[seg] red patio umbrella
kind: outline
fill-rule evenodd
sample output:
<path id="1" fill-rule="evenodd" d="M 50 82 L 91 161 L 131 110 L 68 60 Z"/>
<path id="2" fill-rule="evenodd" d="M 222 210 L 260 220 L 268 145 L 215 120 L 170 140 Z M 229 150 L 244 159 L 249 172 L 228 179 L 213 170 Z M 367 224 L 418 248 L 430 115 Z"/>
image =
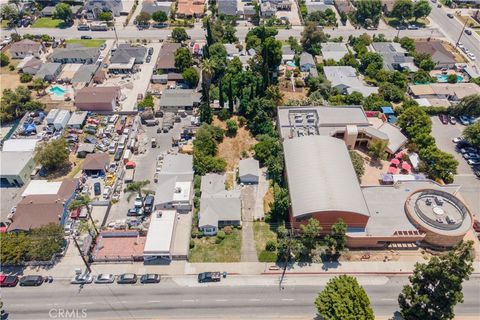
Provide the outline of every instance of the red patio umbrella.
<path id="1" fill-rule="evenodd" d="M 398 159 L 402 159 L 404 154 L 403 152 L 399 152 L 394 156 Z"/>
<path id="2" fill-rule="evenodd" d="M 126 167 L 129 168 L 134 168 L 136 167 L 136 163 L 132 161 L 130 161 L 126 163 Z"/>
<path id="3" fill-rule="evenodd" d="M 411 165 L 406 162 L 403 162 L 401 166 L 402 169 L 409 172 L 411 169 Z"/>
<path id="4" fill-rule="evenodd" d="M 389 162 L 393 165 L 398 166 L 400 164 L 400 160 L 396 158 L 393 159 Z"/>
<path id="5" fill-rule="evenodd" d="M 397 172 L 397 168 L 393 166 L 390 166 L 387 171 L 387 173 L 392 174 L 396 174 Z"/>

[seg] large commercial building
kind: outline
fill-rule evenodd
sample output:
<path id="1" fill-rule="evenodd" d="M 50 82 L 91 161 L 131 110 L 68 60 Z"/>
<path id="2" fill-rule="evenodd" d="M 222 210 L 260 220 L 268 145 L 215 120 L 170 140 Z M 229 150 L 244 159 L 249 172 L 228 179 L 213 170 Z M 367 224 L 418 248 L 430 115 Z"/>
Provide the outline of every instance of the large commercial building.
<path id="1" fill-rule="evenodd" d="M 341 218 L 347 225 L 347 241 L 349 247 L 381 247 L 394 243 L 414 243 L 421 241 L 436 247 L 450 247 L 460 242 L 473 223 L 472 216 L 468 209 L 458 196 L 459 187 L 451 185 L 442 186 L 430 180 L 405 181 L 386 186 L 360 186 L 344 141 L 328 136 L 311 135 L 286 140 L 283 142 L 286 173 L 291 205 L 290 212 L 290 222 L 293 228 L 297 229 L 311 218 L 317 219 L 323 227 L 323 232 L 328 232 L 333 224 Z"/>

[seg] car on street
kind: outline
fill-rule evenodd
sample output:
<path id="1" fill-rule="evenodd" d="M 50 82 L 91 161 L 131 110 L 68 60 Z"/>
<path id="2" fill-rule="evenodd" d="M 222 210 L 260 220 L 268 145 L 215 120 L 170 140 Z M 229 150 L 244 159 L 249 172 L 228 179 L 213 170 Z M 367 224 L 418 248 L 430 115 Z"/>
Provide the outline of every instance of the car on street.
<path id="1" fill-rule="evenodd" d="M 15 287 L 19 281 L 19 280 L 18 276 L 12 275 L 0 275 L 0 287 Z"/>
<path id="2" fill-rule="evenodd" d="M 448 13 L 447 16 L 448 17 L 451 19 L 455 18 L 454 17 L 454 15 L 450 13 Z"/>
<path id="3" fill-rule="evenodd" d="M 477 150 L 475 148 L 471 147 L 463 147 L 461 148 L 460 149 L 460 153 L 464 154 L 469 153 L 477 153 Z"/>
<path id="4" fill-rule="evenodd" d="M 472 60 L 476 60 L 476 56 L 472 53 L 471 52 L 466 55 Z"/>
<path id="5" fill-rule="evenodd" d="M 112 189 L 110 186 L 105 186 L 104 191 L 103 189 L 103 194 L 102 194 L 104 199 L 108 199 L 110 196 Z"/>
<path id="6" fill-rule="evenodd" d="M 142 208 L 134 207 L 136 208 L 132 208 L 128 210 L 127 215 L 128 216 L 142 216 L 144 211 L 143 210 Z"/>
<path id="7" fill-rule="evenodd" d="M 457 45 L 457 47 L 463 50 L 464 48 L 464 46 L 460 41 Z"/>
<path id="8" fill-rule="evenodd" d="M 154 48 L 153 47 L 149 47 L 148 50 L 148 55 L 152 55 L 154 51 Z"/>
<path id="9" fill-rule="evenodd" d="M 407 29 L 410 30 L 418 30 L 419 28 L 417 25 L 413 24 L 412 25 L 408 25 Z"/>
<path id="10" fill-rule="evenodd" d="M 466 30 L 464 32 L 468 35 L 472 35 L 472 30 L 468 29 L 464 29 Z"/>
<path id="11" fill-rule="evenodd" d="M 455 117 L 451 116 L 450 115 L 449 120 L 450 124 L 455 125 L 457 122 Z"/>
<path id="12" fill-rule="evenodd" d="M 144 203 L 144 199 L 142 197 L 138 197 L 138 196 L 135 198 L 134 205 L 137 208 L 142 208 Z"/>
<path id="13" fill-rule="evenodd" d="M 161 276 L 158 274 L 145 274 L 141 276 L 140 281 L 140 282 L 145 284 L 154 283 L 159 283 L 161 280 Z"/>
<path id="14" fill-rule="evenodd" d="M 463 141 L 463 137 L 459 136 L 461 137 L 456 137 L 452 139 L 452 142 L 457 144 L 458 143 L 462 141 Z"/>
<path id="15" fill-rule="evenodd" d="M 439 114 L 439 118 L 442 123 L 444 124 L 448 124 L 449 120 L 448 122 L 448 116 L 444 114 Z"/>
<path id="16" fill-rule="evenodd" d="M 92 37 L 87 35 L 83 35 L 82 34 L 81 39 L 88 40 L 92 39 Z"/>
<path id="17" fill-rule="evenodd" d="M 101 186 L 100 182 L 95 182 L 94 185 L 94 192 L 95 196 L 99 196 L 101 193 Z"/>
<path id="18" fill-rule="evenodd" d="M 153 195 L 149 195 L 145 197 L 144 206 L 145 213 L 151 213 L 153 210 L 154 203 L 154 199 L 155 199 Z"/>
<path id="19" fill-rule="evenodd" d="M 79 24 L 77 28 L 77 30 L 83 31 L 87 31 L 91 29 L 90 28 L 88 24 Z"/>
<path id="20" fill-rule="evenodd" d="M 93 277 L 91 274 L 85 273 L 84 274 L 80 274 L 75 276 L 70 282 L 72 284 L 89 284 L 93 282 Z"/>
<path id="21" fill-rule="evenodd" d="M 395 28 L 398 30 L 405 30 L 408 28 L 404 25 L 399 25 Z"/>
<path id="22" fill-rule="evenodd" d="M 28 275 L 20 278 L 20 281 L 19 279 L 20 286 L 39 286 L 43 284 L 44 280 L 42 276 L 32 275 Z"/>
<path id="23" fill-rule="evenodd" d="M 151 61 L 151 55 L 148 55 L 146 58 L 146 63 L 150 63 Z"/>
<path id="24" fill-rule="evenodd" d="M 204 272 L 199 274 L 198 275 L 198 281 L 199 283 L 210 282 L 220 282 L 221 278 L 221 276 L 220 272 Z"/>
<path id="25" fill-rule="evenodd" d="M 114 282 L 115 280 L 115 275 L 111 274 L 99 274 L 96 278 L 94 282 L 97 284 L 109 284 Z"/>
<path id="26" fill-rule="evenodd" d="M 120 275 L 117 279 L 117 283 L 120 284 L 135 284 L 137 281 L 137 275 L 133 273 L 127 273 Z"/>
<path id="27" fill-rule="evenodd" d="M 480 166 L 472 166 L 472 169 L 475 175 L 479 178 L 480 178 Z"/>

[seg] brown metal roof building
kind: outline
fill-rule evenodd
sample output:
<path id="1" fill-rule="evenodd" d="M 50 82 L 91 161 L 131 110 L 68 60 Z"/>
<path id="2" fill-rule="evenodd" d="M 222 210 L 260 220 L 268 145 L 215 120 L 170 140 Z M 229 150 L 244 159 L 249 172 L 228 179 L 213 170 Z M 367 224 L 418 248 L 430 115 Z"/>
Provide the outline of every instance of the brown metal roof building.
<path id="1" fill-rule="evenodd" d="M 79 110 L 90 111 L 112 111 L 115 107 L 120 96 L 121 92 L 119 87 L 86 87 L 77 91 L 75 98 L 75 105 Z"/>
<path id="2" fill-rule="evenodd" d="M 175 52 L 182 46 L 178 43 L 164 43 L 159 53 L 159 55 L 157 59 L 155 69 L 160 70 L 172 71 L 176 69 L 175 64 Z"/>
<path id="3" fill-rule="evenodd" d="M 83 161 L 82 169 L 85 173 L 89 174 L 90 173 L 100 173 L 105 172 L 106 168 L 110 161 L 110 156 L 104 153 L 92 153 L 87 155 L 84 162 Z"/>

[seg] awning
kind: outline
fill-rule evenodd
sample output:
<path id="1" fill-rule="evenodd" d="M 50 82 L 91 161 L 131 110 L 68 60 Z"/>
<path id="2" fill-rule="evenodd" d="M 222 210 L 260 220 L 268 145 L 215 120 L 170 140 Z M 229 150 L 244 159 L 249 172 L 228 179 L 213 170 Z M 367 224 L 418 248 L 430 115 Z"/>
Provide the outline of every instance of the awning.
<path id="1" fill-rule="evenodd" d="M 403 162 L 401 166 L 402 169 L 406 171 L 410 171 L 411 169 L 411 165 L 406 162 Z"/>

